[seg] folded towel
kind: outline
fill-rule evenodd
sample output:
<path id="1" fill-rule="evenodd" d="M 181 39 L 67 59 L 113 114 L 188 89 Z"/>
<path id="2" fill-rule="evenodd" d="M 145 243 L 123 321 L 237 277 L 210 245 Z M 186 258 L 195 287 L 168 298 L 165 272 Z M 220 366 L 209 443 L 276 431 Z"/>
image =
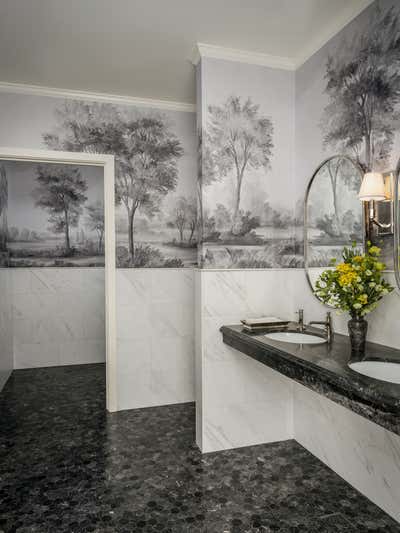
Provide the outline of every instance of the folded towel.
<path id="1" fill-rule="evenodd" d="M 289 322 L 276 317 L 272 317 L 267 316 L 263 317 L 253 318 L 248 318 L 240 321 L 247 326 L 252 326 L 268 324 L 276 324 L 287 323 Z"/>

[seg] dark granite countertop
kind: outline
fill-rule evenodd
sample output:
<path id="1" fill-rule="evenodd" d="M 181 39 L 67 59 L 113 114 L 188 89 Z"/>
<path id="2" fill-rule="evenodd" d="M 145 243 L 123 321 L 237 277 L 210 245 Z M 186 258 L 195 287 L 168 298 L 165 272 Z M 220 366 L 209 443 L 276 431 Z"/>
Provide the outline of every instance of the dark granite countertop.
<path id="1" fill-rule="evenodd" d="M 400 385 L 386 382 L 362 375 L 349 368 L 348 363 L 351 358 L 349 337 L 335 333 L 331 344 L 295 344 L 272 340 L 263 336 L 264 332 L 248 333 L 239 325 L 221 326 L 224 343 L 253 358 L 314 391 L 346 407 L 393 432 L 400 435 Z M 382 360 L 400 363 L 400 350 L 374 343 L 368 343 L 364 360 Z M 311 332 L 322 332 L 314 328 L 306 328 Z"/>

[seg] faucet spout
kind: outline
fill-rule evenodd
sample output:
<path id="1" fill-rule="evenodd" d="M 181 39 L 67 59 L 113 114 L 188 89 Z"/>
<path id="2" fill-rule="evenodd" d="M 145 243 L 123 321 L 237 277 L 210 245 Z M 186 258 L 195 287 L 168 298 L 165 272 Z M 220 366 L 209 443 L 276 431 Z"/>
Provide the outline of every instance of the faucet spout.
<path id="1" fill-rule="evenodd" d="M 332 321 L 331 312 L 327 312 L 325 321 L 313 321 L 309 322 L 309 325 L 323 325 L 324 327 L 327 340 L 328 343 L 330 343 L 332 339 L 333 331 Z"/>

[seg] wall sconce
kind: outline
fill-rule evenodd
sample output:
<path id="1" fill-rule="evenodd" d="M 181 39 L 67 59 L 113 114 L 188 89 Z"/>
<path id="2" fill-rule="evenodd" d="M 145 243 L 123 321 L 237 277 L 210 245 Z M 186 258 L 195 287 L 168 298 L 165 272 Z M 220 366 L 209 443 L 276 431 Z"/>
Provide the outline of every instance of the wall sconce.
<path id="1" fill-rule="evenodd" d="M 358 196 L 361 201 L 365 203 L 365 211 L 367 230 L 367 239 L 370 239 L 373 226 L 376 226 L 378 234 L 385 235 L 393 233 L 393 223 L 394 219 L 393 214 L 393 173 L 389 172 L 384 174 L 377 172 L 369 172 L 364 175 Z"/>

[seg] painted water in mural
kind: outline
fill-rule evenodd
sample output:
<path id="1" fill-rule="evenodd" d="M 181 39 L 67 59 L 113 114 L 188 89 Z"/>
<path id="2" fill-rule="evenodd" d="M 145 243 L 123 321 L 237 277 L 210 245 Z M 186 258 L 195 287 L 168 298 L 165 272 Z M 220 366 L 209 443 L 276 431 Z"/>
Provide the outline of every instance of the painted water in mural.
<path id="1" fill-rule="evenodd" d="M 2 266 L 17 267 L 81 267 L 104 266 L 104 233 L 103 174 L 102 169 L 96 167 L 59 164 L 4 161 L 0 165 L 0 247 Z"/>
<path id="2" fill-rule="evenodd" d="M 116 155 L 115 174 L 117 267 L 182 267 L 195 265 L 197 258 L 197 208 L 195 194 L 195 176 L 188 172 L 188 164 L 182 165 L 180 161 L 186 157 L 182 141 L 175 131 L 177 125 L 166 113 L 113 105 L 73 101 L 65 101 L 56 111 L 56 125 L 53 131 L 44 134 L 44 140 L 48 148 L 72 151 L 104 153 Z"/>

